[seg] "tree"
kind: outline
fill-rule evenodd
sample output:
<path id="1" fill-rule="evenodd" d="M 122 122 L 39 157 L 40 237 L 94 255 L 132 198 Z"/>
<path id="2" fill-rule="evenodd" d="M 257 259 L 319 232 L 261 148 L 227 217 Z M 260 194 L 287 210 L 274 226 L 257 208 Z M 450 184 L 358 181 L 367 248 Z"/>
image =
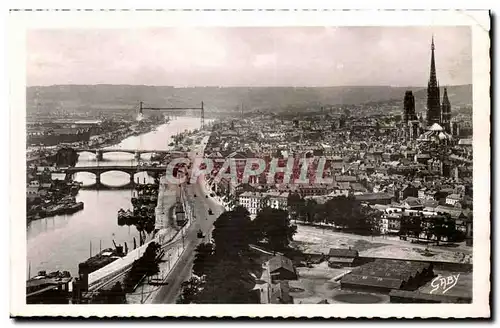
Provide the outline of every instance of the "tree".
<path id="1" fill-rule="evenodd" d="M 260 262 L 256 262 L 252 257 L 253 253 L 249 249 L 249 244 L 258 242 L 259 236 L 259 231 L 250 219 L 250 214 L 244 207 L 238 206 L 231 211 L 225 212 L 219 216 L 214 224 L 214 229 L 212 235 L 215 248 L 210 244 L 202 244 L 197 247 L 195 259 L 193 265 L 193 272 L 196 276 L 184 283 L 178 303 L 188 304 L 193 303 L 206 303 L 210 304 L 219 303 L 236 303 L 246 304 L 259 302 L 259 295 L 252 290 L 255 285 L 255 277 L 262 273 L 262 267 Z"/>
<path id="2" fill-rule="evenodd" d="M 428 229 L 428 236 L 433 235 L 436 239 L 436 243 L 438 244 L 445 232 L 444 225 L 444 217 L 440 215 L 437 216 L 431 220 Z"/>
<path id="3" fill-rule="evenodd" d="M 197 298 L 199 293 L 203 288 L 204 282 L 200 277 L 192 276 L 189 280 L 185 281 L 181 284 L 181 293 L 176 303 L 179 304 L 187 304 L 196 303 Z"/>
<path id="4" fill-rule="evenodd" d="M 326 221 L 334 224 L 341 227 L 346 227 L 350 225 L 355 213 L 360 206 L 355 200 L 352 196 L 347 197 L 345 196 L 339 196 L 333 198 L 325 203 L 325 212 L 327 216 Z"/>
<path id="5" fill-rule="evenodd" d="M 159 266 L 157 260 L 157 255 L 160 248 L 159 244 L 151 242 L 147 247 L 145 251 L 141 257 L 133 262 L 132 267 L 125 279 L 125 290 L 132 290 L 143 277 L 148 276 L 153 276 L 159 272 Z"/>
<path id="6" fill-rule="evenodd" d="M 253 222 L 255 229 L 259 237 L 265 240 L 273 250 L 283 250 L 287 248 L 294 235 L 297 231 L 297 227 L 290 224 L 290 219 L 287 211 L 280 209 L 265 207 L 259 211 L 256 218 Z"/>
<path id="7" fill-rule="evenodd" d="M 239 205 L 239 202 L 234 195 L 230 194 L 226 196 L 227 204 L 230 209 L 232 209 Z"/>
<path id="8" fill-rule="evenodd" d="M 255 280 L 250 274 L 246 265 L 239 258 L 223 259 L 208 272 L 203 290 L 201 290 L 196 298 L 198 303 L 209 304 L 252 304 L 259 303 L 258 295 L 252 290 L 255 285 Z"/>
<path id="9" fill-rule="evenodd" d="M 327 223 L 327 220 L 328 214 L 326 210 L 326 202 L 325 204 L 317 203 L 315 206 L 314 215 L 312 219 L 313 222 L 318 223 Z"/>
<path id="10" fill-rule="evenodd" d="M 317 202 L 313 199 L 307 199 L 305 202 L 304 206 L 300 209 L 300 218 L 307 222 L 312 223 L 314 222 L 315 212 L 316 214 Z"/>
<path id="11" fill-rule="evenodd" d="M 371 208 L 367 206 L 359 206 L 356 210 L 352 220 L 348 224 L 348 229 L 353 232 L 364 235 L 370 235 L 378 232 L 379 222 L 381 214 L 380 211 Z"/>
<path id="12" fill-rule="evenodd" d="M 159 272 L 159 268 L 157 260 L 157 256 L 159 249 L 160 251 L 160 246 L 159 244 L 155 242 L 151 242 L 147 247 L 143 255 L 140 260 L 142 260 L 141 262 L 144 273 L 147 276 L 152 276 L 158 273 Z"/>
<path id="13" fill-rule="evenodd" d="M 454 219 L 449 214 L 445 214 L 445 227 L 444 231 L 445 233 L 444 235 L 447 239 L 447 241 L 455 241 L 458 236 L 459 236 L 458 232 L 456 228 L 456 223 Z"/>
<path id="14" fill-rule="evenodd" d="M 423 231 L 423 221 L 421 216 L 402 216 L 400 227 L 400 235 L 409 236 L 413 237 L 418 238 Z"/>
<path id="15" fill-rule="evenodd" d="M 209 243 L 200 243 L 195 250 L 196 254 L 193 263 L 193 268 L 192 270 L 195 275 L 201 277 L 207 273 L 215 264 L 216 259 L 215 258 L 215 248 L 213 244 Z"/>
<path id="16" fill-rule="evenodd" d="M 297 193 L 290 193 L 288 197 L 287 202 L 291 219 L 296 220 L 300 218 L 300 214 L 301 210 L 305 203 L 304 199 Z"/>
<path id="17" fill-rule="evenodd" d="M 257 236 L 253 228 L 248 210 L 241 206 L 237 206 L 233 210 L 222 213 L 214 223 L 214 229 L 212 235 L 214 242 L 216 246 L 215 251 L 217 256 L 239 256 L 240 252 L 248 248 L 248 245 L 256 242 Z"/>
<path id="18" fill-rule="evenodd" d="M 454 219 L 453 220 L 449 214 L 445 214 L 443 215 L 439 215 L 431 219 L 428 230 L 429 234 L 434 235 L 436 239 L 436 243 L 438 244 L 444 236 L 448 241 L 453 240 L 457 236 L 456 225 Z"/>

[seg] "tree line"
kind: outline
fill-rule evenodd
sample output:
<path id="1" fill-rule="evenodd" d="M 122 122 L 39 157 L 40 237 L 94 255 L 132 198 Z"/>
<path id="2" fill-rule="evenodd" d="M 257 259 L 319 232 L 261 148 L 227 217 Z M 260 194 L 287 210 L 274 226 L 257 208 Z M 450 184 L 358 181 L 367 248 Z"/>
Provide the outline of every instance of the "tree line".
<path id="1" fill-rule="evenodd" d="M 448 241 L 463 241 L 465 237 L 464 233 L 457 229 L 456 222 L 449 214 L 446 213 L 435 216 L 426 217 L 422 215 L 408 216 L 402 216 L 400 223 L 400 228 L 399 235 L 420 239 L 423 235 L 424 238 L 429 240 L 434 239 L 438 243 L 445 238 Z"/>
<path id="2" fill-rule="evenodd" d="M 335 197 L 322 204 L 317 203 L 314 199 L 305 199 L 296 194 L 291 194 L 288 199 L 288 203 L 290 211 L 290 215 L 293 220 L 297 220 L 312 224 L 322 223 L 325 224 L 330 224 L 344 231 L 364 235 L 371 235 L 380 233 L 380 221 L 382 217 L 382 212 L 362 204 L 352 196 L 341 196 Z M 447 213 L 445 213 L 435 216 L 426 217 L 422 215 L 410 216 L 403 215 L 401 218 L 399 235 L 417 238 L 421 236 L 429 240 L 434 239 L 438 242 L 444 239 L 451 241 L 461 241 L 465 238 L 464 233 L 457 229 L 455 220 Z"/>
<path id="3" fill-rule="evenodd" d="M 291 219 L 301 221 L 312 224 L 317 223 L 331 224 L 345 231 L 365 235 L 375 234 L 379 232 L 379 220 L 382 213 L 369 207 L 363 205 L 352 196 L 338 196 L 328 200 L 324 203 L 319 203 L 312 199 L 305 199 L 296 193 L 291 193 L 288 199 L 288 203 Z"/>

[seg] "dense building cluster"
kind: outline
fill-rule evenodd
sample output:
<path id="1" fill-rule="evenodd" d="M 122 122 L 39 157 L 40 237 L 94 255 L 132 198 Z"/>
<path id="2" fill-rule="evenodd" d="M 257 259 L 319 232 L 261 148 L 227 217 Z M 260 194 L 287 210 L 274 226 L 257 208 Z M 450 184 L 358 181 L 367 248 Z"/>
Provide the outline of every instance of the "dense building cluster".
<path id="1" fill-rule="evenodd" d="M 424 222 L 443 217 L 451 217 L 454 226 L 468 236 L 472 234 L 472 134 L 469 119 L 459 116 L 453 121 L 451 117 L 451 105 L 445 89 L 442 105 L 439 99 L 434 56 L 434 43 L 432 43 L 431 72 L 428 89 L 428 106 L 425 120 L 421 111 L 417 114 L 413 92 L 407 90 L 400 104 L 401 115 L 391 114 L 356 115 L 356 110 L 338 110 L 330 109 L 294 115 L 288 114 L 249 115 L 241 120 L 228 120 L 215 124 L 205 152 L 205 156 L 219 162 L 229 158 L 235 161 L 236 179 L 225 178 L 214 179 L 221 166 L 215 166 L 209 179 L 213 191 L 231 205 L 239 204 L 245 206 L 253 216 L 265 205 L 283 209 L 288 207 L 287 199 L 294 194 L 320 202 L 339 196 L 353 196 L 361 203 L 372 206 L 382 212 L 379 229 L 381 233 L 400 233 L 402 222 L 407 215 L 422 217 L 422 231 L 415 236 L 430 239 L 436 238 L 435 233 L 426 231 Z M 263 158 L 266 166 L 263 172 L 245 180 L 244 175 L 246 163 L 249 158 Z M 290 164 L 291 171 L 290 178 L 283 172 L 274 173 L 270 168 L 273 161 L 277 161 L 279 167 L 283 168 Z"/>

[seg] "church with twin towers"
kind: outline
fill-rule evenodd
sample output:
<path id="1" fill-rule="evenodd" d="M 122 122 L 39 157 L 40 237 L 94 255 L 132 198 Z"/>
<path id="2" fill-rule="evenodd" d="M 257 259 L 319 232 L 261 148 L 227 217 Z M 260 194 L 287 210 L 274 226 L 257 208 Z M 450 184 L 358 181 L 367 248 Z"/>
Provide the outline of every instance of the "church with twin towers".
<path id="1" fill-rule="evenodd" d="M 435 53 L 434 37 L 432 37 L 431 46 L 431 52 L 430 75 L 427 87 L 427 111 L 425 121 L 421 115 L 417 116 L 415 110 L 415 99 L 412 91 L 406 91 L 404 99 L 403 121 L 409 130 L 407 134 L 411 139 L 415 139 L 418 137 L 420 130 L 427 130 L 442 131 L 449 135 L 452 129 L 451 124 L 451 107 L 446 88 L 444 88 L 442 103 L 441 100 L 439 82 L 437 78 L 436 70 Z"/>

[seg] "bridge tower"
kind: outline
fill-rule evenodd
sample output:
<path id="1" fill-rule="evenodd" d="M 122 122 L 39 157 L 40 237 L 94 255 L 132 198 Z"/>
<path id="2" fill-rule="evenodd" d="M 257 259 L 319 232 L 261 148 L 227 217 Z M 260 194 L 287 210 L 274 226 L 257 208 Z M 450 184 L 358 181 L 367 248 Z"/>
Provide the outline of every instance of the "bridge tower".
<path id="1" fill-rule="evenodd" d="M 143 102 L 141 101 L 140 100 L 140 104 L 139 113 L 138 113 L 141 117 L 143 114 Z"/>
<path id="2" fill-rule="evenodd" d="M 96 154 L 97 161 L 102 161 L 103 159 L 103 154 L 102 150 L 98 150 L 97 149 Z"/>

